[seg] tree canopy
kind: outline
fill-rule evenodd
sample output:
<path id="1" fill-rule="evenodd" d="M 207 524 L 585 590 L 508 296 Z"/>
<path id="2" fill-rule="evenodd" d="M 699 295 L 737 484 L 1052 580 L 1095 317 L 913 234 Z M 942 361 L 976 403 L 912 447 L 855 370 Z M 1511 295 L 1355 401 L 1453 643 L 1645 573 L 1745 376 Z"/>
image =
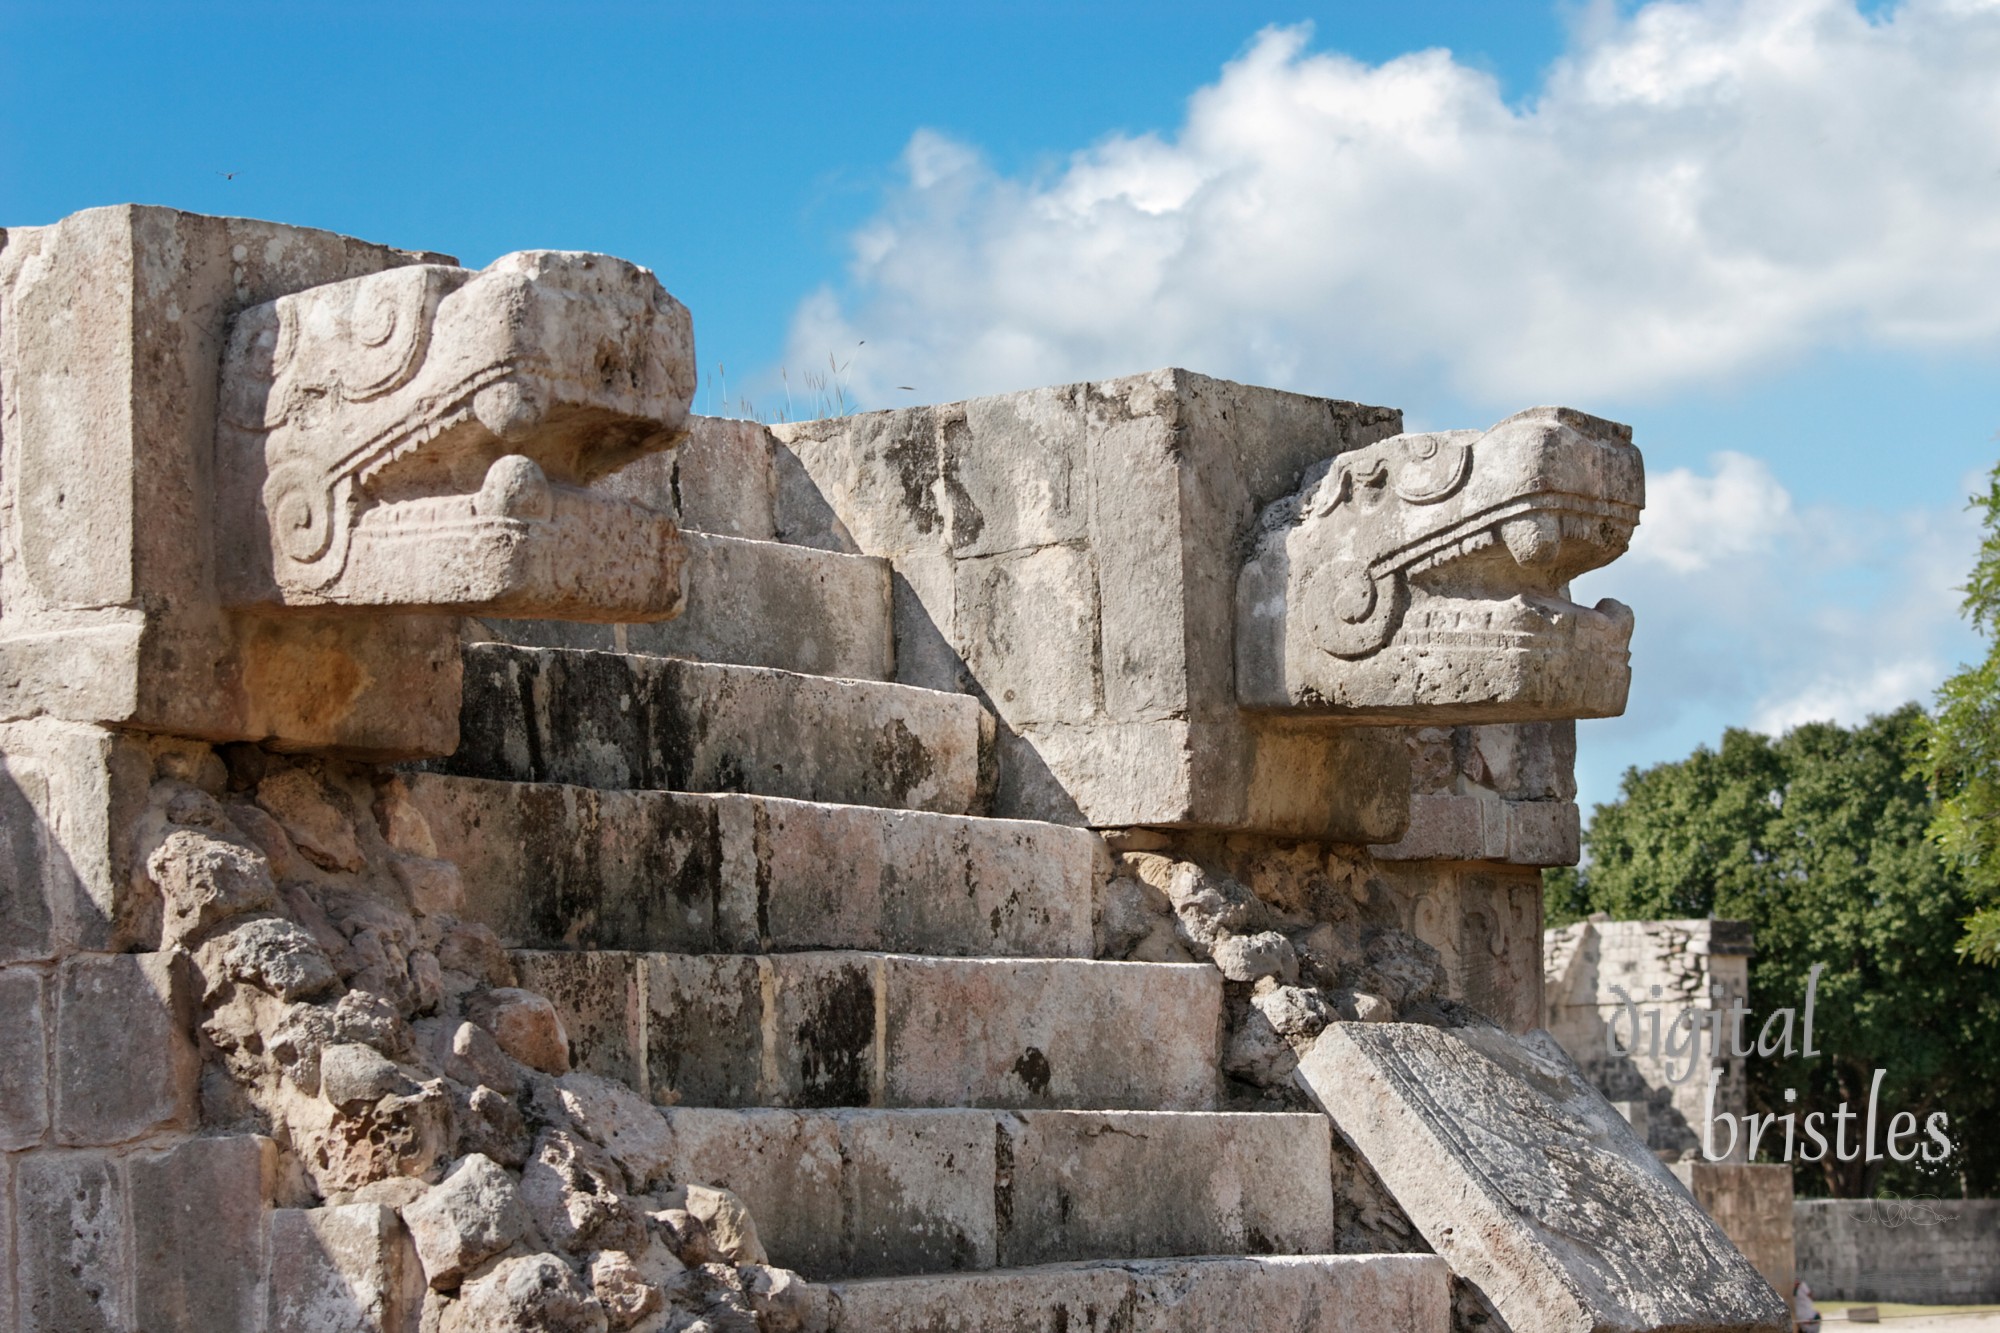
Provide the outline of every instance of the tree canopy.
<path id="1" fill-rule="evenodd" d="M 1973 507 L 1982 511 L 1984 534 L 1981 549 L 1965 591 L 1964 612 L 1989 642 L 1986 658 L 1950 677 L 1939 690 L 1936 713 L 1926 731 L 1925 769 L 1940 799 L 1932 827 L 1933 838 L 1973 891 L 1975 911 L 1968 916 L 1960 948 L 1969 957 L 1987 964 L 2000 963 L 2000 469 L 1996 468 L 1983 495 L 1973 497 Z"/>
<path id="2" fill-rule="evenodd" d="M 1922 767 L 1932 728 L 1915 704 L 1852 728 L 1812 723 L 1776 738 L 1732 728 L 1716 751 L 1703 746 L 1685 760 L 1625 772 L 1618 801 L 1597 806 L 1585 839 L 1586 865 L 1548 876 L 1549 924 L 1562 924 L 1599 910 L 1626 920 L 1713 916 L 1750 921 L 1755 934 L 1750 1003 L 1760 1016 L 1782 1006 L 1802 1007 L 1811 965 L 1826 965 L 1817 991 L 1817 1057 L 1748 1059 L 1750 1109 L 1763 1114 L 1847 1104 L 1864 1110 L 1875 1069 L 1887 1070 L 1880 1092 L 1882 1111 L 1947 1112 L 1956 1153 L 1943 1164 L 1796 1162 L 1800 1193 L 1866 1198 L 1885 1188 L 1901 1194 L 1992 1193 L 2000 1186 L 2000 989 L 1993 971 L 1960 958 L 1956 947 L 1977 892 L 1960 867 L 1942 856 L 1929 834 L 1940 812 Z"/>

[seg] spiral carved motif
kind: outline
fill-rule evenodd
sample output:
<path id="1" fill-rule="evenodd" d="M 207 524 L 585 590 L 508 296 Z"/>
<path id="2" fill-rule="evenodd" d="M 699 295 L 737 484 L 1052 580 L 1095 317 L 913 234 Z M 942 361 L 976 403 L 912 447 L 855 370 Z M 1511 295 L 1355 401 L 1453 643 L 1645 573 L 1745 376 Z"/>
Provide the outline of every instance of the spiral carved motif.
<path id="1" fill-rule="evenodd" d="M 274 540 L 285 558 L 303 565 L 314 562 L 326 553 L 333 539 L 332 497 L 323 475 L 313 468 L 282 467 L 269 474 L 264 487 L 264 502 Z"/>

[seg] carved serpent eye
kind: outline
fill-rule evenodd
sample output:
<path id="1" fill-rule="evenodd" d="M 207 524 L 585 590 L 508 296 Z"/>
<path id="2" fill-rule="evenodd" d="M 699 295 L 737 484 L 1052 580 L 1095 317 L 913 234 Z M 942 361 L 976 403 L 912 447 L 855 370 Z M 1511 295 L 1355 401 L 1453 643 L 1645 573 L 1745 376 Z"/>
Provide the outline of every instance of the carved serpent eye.
<path id="1" fill-rule="evenodd" d="M 1472 451 L 1469 445 L 1433 436 L 1413 436 L 1403 441 L 1394 482 L 1395 494 L 1406 502 L 1414 504 L 1432 504 L 1448 498 L 1462 487 L 1471 472 Z"/>
<path id="2" fill-rule="evenodd" d="M 352 325 L 356 338 L 364 345 L 377 348 L 387 342 L 396 331 L 399 321 L 399 293 L 393 294 L 371 289 L 358 299 L 352 318 Z"/>

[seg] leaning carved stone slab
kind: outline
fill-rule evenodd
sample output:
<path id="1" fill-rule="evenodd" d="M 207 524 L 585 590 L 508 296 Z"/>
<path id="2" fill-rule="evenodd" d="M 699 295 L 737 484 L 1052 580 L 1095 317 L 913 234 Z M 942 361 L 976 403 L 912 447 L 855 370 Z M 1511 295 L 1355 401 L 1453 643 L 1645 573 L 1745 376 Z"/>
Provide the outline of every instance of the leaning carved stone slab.
<path id="1" fill-rule="evenodd" d="M 1378 723 L 1498 722 L 1615 715 L 1623 711 L 1629 680 L 1630 610 L 1609 598 L 1588 609 L 1567 600 L 1567 584 L 1577 575 L 1608 563 L 1625 550 L 1643 504 L 1643 463 L 1626 427 L 1563 408 L 1541 408 L 1512 416 L 1489 430 L 1402 435 L 1337 455 L 1305 473 L 1300 489 L 1266 509 L 1252 556 L 1240 575 L 1237 592 L 1237 679 L 1239 700 L 1248 708 L 1317 711 Z"/>
<path id="2" fill-rule="evenodd" d="M 1782 1329 L 1789 1323 L 1785 1304 L 1544 1031 L 1517 1038 L 1497 1029 L 1342 1023 L 1327 1028 L 1300 1062 L 1298 1077 L 1370 1164 L 1432 1247 L 1486 1295 L 1515 1333 L 1554 1333 Z"/>
<path id="3" fill-rule="evenodd" d="M 244 311 L 234 322 L 224 361 L 217 430 L 218 540 L 225 599 L 230 605 L 387 606 L 633 622 L 672 616 L 682 606 L 684 550 L 672 521 L 638 504 L 583 489 L 590 481 L 681 438 L 695 381 L 689 313 L 645 269 L 603 255 L 522 251 L 479 271 L 422 263 L 308 289 Z"/>

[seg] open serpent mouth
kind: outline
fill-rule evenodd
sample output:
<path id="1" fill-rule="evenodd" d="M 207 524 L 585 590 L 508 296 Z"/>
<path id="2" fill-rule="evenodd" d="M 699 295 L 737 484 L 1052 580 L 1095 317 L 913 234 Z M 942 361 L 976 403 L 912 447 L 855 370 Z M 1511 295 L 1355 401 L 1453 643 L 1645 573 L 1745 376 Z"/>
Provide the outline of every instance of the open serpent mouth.
<path id="1" fill-rule="evenodd" d="M 1572 578 L 1616 559 L 1627 548 L 1643 503 L 1642 461 L 1623 426 L 1565 408 L 1540 408 L 1512 416 L 1489 430 L 1403 435 L 1336 456 L 1306 473 L 1299 490 L 1266 510 L 1238 588 L 1238 699 L 1249 707 L 1365 712 L 1440 705 L 1494 719 L 1543 714 L 1554 701 L 1508 695 L 1524 682 L 1471 659 L 1499 651 L 1594 660 L 1618 678 L 1617 688 L 1577 701 L 1590 717 L 1615 693 L 1621 706 L 1632 614 L 1610 598 L 1586 609 L 1566 596 Z M 1467 658 L 1455 681 L 1451 658 Z"/>

